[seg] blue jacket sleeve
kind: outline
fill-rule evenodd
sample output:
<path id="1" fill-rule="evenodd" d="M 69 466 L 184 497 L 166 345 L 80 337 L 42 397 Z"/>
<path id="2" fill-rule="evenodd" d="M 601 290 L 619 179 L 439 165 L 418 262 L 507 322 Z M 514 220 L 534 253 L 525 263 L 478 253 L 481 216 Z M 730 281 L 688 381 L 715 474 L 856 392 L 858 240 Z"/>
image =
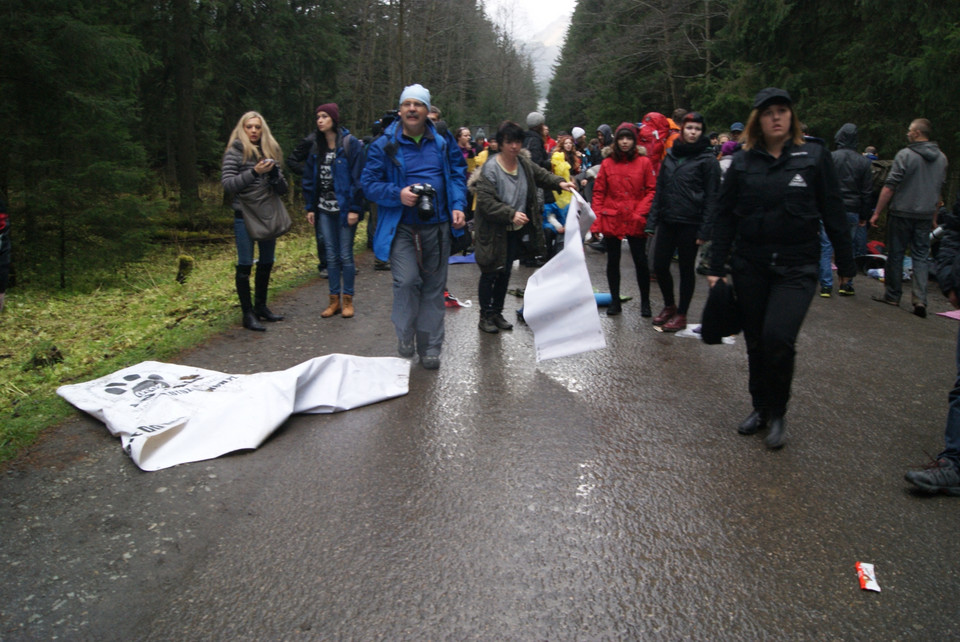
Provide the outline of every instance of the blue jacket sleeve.
<path id="1" fill-rule="evenodd" d="M 347 150 L 347 154 L 351 178 L 351 203 L 349 207 L 349 211 L 359 213 L 362 219 L 363 209 L 364 194 L 361 185 L 361 176 L 364 164 L 363 161 L 363 143 L 355 137 L 351 137 L 350 145 L 351 149 Z"/>
<path id="2" fill-rule="evenodd" d="M 388 166 L 391 162 L 384 149 L 385 141 L 387 137 L 386 134 L 371 145 L 361 176 L 361 186 L 366 197 L 380 205 L 390 207 L 401 207 L 400 193 L 402 188 L 389 181 Z"/>
<path id="3" fill-rule="evenodd" d="M 458 210 L 462 211 L 466 209 L 466 161 L 459 147 L 452 142 L 452 135 L 447 141 L 446 147 L 450 164 L 450 175 L 448 181 L 448 200 L 450 204 L 451 214 L 453 210 Z"/>

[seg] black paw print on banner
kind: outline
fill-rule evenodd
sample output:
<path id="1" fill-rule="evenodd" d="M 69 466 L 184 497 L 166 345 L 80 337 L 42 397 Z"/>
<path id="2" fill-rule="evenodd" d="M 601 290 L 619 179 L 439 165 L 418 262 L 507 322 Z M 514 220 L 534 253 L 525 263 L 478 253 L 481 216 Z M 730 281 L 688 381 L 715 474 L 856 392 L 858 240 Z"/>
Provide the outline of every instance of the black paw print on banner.
<path id="1" fill-rule="evenodd" d="M 105 391 L 110 394 L 119 395 L 125 394 L 128 391 L 132 391 L 134 395 L 139 398 L 143 398 L 154 395 L 158 390 L 171 387 L 163 379 L 161 375 L 154 374 L 148 375 L 146 379 L 141 380 L 141 375 L 135 374 L 123 376 L 124 382 L 116 382 L 107 384 Z"/>

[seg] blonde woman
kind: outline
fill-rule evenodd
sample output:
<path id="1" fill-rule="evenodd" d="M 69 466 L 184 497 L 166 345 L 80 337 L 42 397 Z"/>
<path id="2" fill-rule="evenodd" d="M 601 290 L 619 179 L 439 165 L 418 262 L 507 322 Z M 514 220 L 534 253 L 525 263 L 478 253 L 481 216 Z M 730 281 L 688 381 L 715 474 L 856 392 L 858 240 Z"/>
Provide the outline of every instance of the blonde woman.
<path id="1" fill-rule="evenodd" d="M 259 257 L 255 279 L 255 294 L 252 302 L 249 279 L 254 261 L 254 241 L 250 238 L 242 217 L 239 199 L 241 194 L 258 186 L 260 181 L 268 181 L 278 194 L 285 194 L 288 188 L 284 177 L 279 167 L 282 156 L 281 148 L 272 135 L 264 118 L 258 112 L 250 111 L 241 116 L 229 139 L 222 162 L 222 184 L 226 193 L 232 197 L 231 205 L 235 213 L 234 228 L 238 258 L 235 275 L 235 284 L 243 315 L 242 322 L 244 328 L 255 331 L 265 331 L 259 320 L 273 322 L 282 320 L 283 316 L 272 313 L 266 306 L 267 291 L 275 256 L 276 239 L 256 241 Z"/>

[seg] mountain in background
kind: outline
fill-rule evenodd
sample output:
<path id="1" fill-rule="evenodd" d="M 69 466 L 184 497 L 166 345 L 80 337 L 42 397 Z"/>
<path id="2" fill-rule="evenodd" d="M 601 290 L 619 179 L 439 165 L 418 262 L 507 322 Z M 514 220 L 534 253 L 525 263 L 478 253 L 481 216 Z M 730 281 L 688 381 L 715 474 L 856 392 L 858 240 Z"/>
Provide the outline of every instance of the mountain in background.
<path id="1" fill-rule="evenodd" d="M 553 75 L 553 67 L 560 54 L 571 18 L 571 14 L 566 14 L 559 17 L 542 30 L 528 38 L 518 36 L 518 43 L 522 51 L 530 56 L 534 66 L 535 76 L 539 92 L 539 109 L 543 109 L 551 80 Z"/>

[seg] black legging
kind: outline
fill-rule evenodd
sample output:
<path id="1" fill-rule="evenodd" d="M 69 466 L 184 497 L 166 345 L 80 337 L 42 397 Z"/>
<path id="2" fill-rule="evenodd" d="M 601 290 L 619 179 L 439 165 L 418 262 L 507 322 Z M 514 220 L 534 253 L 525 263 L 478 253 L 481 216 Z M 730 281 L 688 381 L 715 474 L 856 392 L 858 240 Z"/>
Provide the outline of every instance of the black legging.
<path id="1" fill-rule="evenodd" d="M 693 296 L 696 281 L 695 264 L 698 248 L 696 243 L 699 226 L 695 224 L 688 224 L 659 222 L 656 231 L 656 242 L 654 252 L 654 268 L 665 306 L 674 306 L 673 281 L 670 268 L 673 253 L 677 251 L 679 262 L 679 274 L 680 278 L 678 314 L 686 315 Z"/>
<path id="2" fill-rule="evenodd" d="M 635 266 L 638 284 L 641 296 L 641 302 L 645 303 L 649 301 L 650 287 L 650 277 L 645 248 L 646 238 L 627 236 L 627 240 Z M 620 291 L 620 268 L 622 240 L 606 234 L 603 238 L 606 247 L 607 261 L 607 266 L 606 270 L 611 296 L 614 301 L 619 301 Z"/>
<path id="3" fill-rule="evenodd" d="M 488 313 L 502 313 L 506 294 L 511 274 L 512 264 L 518 255 L 521 243 L 522 230 L 513 230 L 506 233 L 506 263 L 502 269 L 490 272 L 481 272 L 478 288 L 479 303 L 482 311 Z"/>

